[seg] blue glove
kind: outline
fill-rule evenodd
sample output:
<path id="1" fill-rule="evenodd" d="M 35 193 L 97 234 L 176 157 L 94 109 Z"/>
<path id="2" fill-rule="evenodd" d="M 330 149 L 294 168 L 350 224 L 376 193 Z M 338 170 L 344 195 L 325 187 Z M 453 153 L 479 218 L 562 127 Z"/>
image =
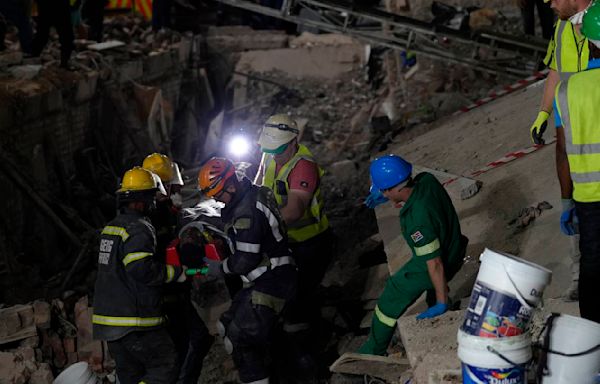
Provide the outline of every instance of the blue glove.
<path id="1" fill-rule="evenodd" d="M 223 277 L 224 273 L 222 266 L 223 261 L 218 261 L 210 259 L 206 257 L 203 260 L 208 268 L 208 275 L 217 278 Z"/>
<path id="2" fill-rule="evenodd" d="M 388 201 L 388 199 L 384 196 L 383 195 L 380 190 L 372 185 L 371 185 L 370 189 L 370 193 L 365 200 L 364 204 L 370 209 L 374 209 L 375 207 Z"/>
<path id="3" fill-rule="evenodd" d="M 560 224 L 561 232 L 568 236 L 572 236 L 579 233 L 578 226 L 578 219 L 577 217 L 574 203 L 572 199 L 563 199 L 561 200 L 563 211 L 560 218 Z"/>
<path id="4" fill-rule="evenodd" d="M 420 314 L 415 318 L 418 320 L 433 318 L 439 316 L 445 313 L 448 309 L 448 304 L 444 303 L 438 303 L 433 306 L 429 308 L 424 312 Z"/>

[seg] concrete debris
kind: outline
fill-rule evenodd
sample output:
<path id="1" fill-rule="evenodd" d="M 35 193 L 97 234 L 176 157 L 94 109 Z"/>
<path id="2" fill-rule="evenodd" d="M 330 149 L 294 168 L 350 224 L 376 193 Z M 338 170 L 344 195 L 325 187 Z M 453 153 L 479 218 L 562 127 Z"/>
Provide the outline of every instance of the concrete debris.
<path id="1" fill-rule="evenodd" d="M 308 32 L 303 32 L 300 36 L 290 39 L 289 44 L 290 48 L 312 47 L 317 46 L 329 46 L 352 45 L 360 44 L 359 41 L 349 36 L 334 33 L 324 34 L 315 34 Z"/>
<path id="2" fill-rule="evenodd" d="M 542 201 L 535 206 L 532 206 L 521 209 L 517 217 L 509 222 L 509 226 L 514 226 L 514 231 L 520 231 L 526 227 L 538 217 L 541 215 L 544 210 L 548 210 L 554 208 L 551 204 L 546 201 Z"/>
<path id="3" fill-rule="evenodd" d="M 457 343 L 456 338 L 457 332 L 464 319 L 463 311 L 450 311 L 443 315 L 430 320 L 416 320 L 415 315 L 407 315 L 400 318 L 398 322 L 398 327 L 401 339 L 415 376 L 415 384 L 428 384 L 430 372 L 434 372 L 439 370 L 460 369 L 460 362 L 457 356 Z"/>
<path id="4" fill-rule="evenodd" d="M 214 49 L 223 50 L 233 52 L 240 52 L 254 50 L 263 50 L 278 49 L 287 47 L 289 38 L 285 32 L 272 30 L 254 30 L 247 26 L 220 26 L 218 27 L 209 27 L 207 34 L 207 44 Z"/>
<path id="5" fill-rule="evenodd" d="M 330 372 L 349 374 L 362 375 L 368 375 L 374 377 L 380 378 L 388 382 L 393 383 L 399 382 L 400 379 L 405 372 L 410 369 L 410 365 L 406 359 L 397 359 L 392 357 L 384 356 L 367 355 L 355 353 L 345 353 L 330 366 Z"/>

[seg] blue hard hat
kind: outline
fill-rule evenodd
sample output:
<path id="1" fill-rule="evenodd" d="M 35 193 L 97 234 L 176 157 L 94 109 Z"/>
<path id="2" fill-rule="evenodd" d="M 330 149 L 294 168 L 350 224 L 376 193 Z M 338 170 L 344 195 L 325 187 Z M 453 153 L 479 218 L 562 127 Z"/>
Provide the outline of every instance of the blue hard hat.
<path id="1" fill-rule="evenodd" d="M 397 155 L 385 155 L 372 161 L 370 167 L 370 173 L 373 185 L 380 190 L 387 190 L 407 180 L 410 176 L 412 172 L 412 165 Z"/>

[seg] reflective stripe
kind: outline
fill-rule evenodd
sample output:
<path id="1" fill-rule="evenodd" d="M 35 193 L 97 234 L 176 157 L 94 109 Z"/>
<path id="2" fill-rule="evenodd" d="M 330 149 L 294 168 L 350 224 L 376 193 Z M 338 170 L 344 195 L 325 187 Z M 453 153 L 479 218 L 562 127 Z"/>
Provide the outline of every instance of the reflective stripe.
<path id="1" fill-rule="evenodd" d="M 253 270 L 247 274 L 242 276 L 241 277 L 243 282 L 248 283 L 252 282 L 261 276 L 266 272 L 267 272 L 268 268 L 267 266 L 262 266 Z"/>
<path id="2" fill-rule="evenodd" d="M 560 74 L 562 71 L 562 58 L 561 54 L 562 48 L 562 36 L 564 29 L 566 25 L 566 22 L 563 22 L 559 21 L 559 28 L 557 32 L 555 43 L 556 43 L 556 47 L 555 52 L 556 57 L 557 72 Z"/>
<path id="3" fill-rule="evenodd" d="M 440 249 L 440 244 L 439 239 L 436 238 L 435 240 L 423 246 L 414 248 L 416 256 L 423 256 L 428 255 Z"/>
<path id="4" fill-rule="evenodd" d="M 395 319 L 386 315 L 382 313 L 378 306 L 379 305 L 376 305 L 375 310 L 375 314 L 378 320 L 385 325 L 389 327 L 394 327 L 396 324 L 397 319 Z"/>
<path id="5" fill-rule="evenodd" d="M 165 323 L 165 317 L 151 317 L 147 318 L 135 317 L 124 317 L 106 316 L 94 314 L 92 320 L 93 324 L 112 326 L 122 326 L 131 327 L 135 326 L 140 327 L 148 327 L 157 326 Z"/>
<path id="6" fill-rule="evenodd" d="M 167 273 L 166 282 L 168 283 L 172 281 L 174 277 L 175 271 L 174 267 L 171 265 L 166 265 L 166 269 Z"/>
<path id="7" fill-rule="evenodd" d="M 101 233 L 103 234 L 117 236 L 121 237 L 123 241 L 125 241 L 129 238 L 129 234 L 127 233 L 126 229 L 122 227 L 112 226 L 105 226 Z"/>
<path id="8" fill-rule="evenodd" d="M 237 250 L 249 253 L 259 253 L 260 251 L 261 245 L 259 244 L 250 243 L 238 241 L 236 241 L 236 248 Z"/>
<path id="9" fill-rule="evenodd" d="M 227 265 L 228 258 L 227 258 L 223 260 L 222 264 L 224 273 L 227 274 L 231 274 L 231 272 L 229 268 L 228 267 L 228 263 Z"/>
<path id="10" fill-rule="evenodd" d="M 125 256 L 123 260 L 123 264 L 126 266 L 130 263 L 153 255 L 152 253 L 144 252 L 133 252 L 135 253 L 130 253 Z"/>
<path id="11" fill-rule="evenodd" d="M 291 264 L 291 265 L 295 265 L 295 263 L 294 259 L 290 256 L 283 256 L 274 258 L 276 257 L 270 259 L 271 267 L 273 269 L 280 266 Z"/>
<path id="12" fill-rule="evenodd" d="M 585 183 L 600 182 L 600 171 L 595 172 L 577 173 L 571 172 L 571 177 L 574 183 Z"/>
<path id="13" fill-rule="evenodd" d="M 268 207 L 259 201 L 256 201 L 256 208 L 263 212 L 265 216 L 266 216 L 271 227 L 272 233 L 274 237 L 277 242 L 282 241 L 283 237 L 280 232 L 279 223 L 276 216 L 274 215 Z"/>

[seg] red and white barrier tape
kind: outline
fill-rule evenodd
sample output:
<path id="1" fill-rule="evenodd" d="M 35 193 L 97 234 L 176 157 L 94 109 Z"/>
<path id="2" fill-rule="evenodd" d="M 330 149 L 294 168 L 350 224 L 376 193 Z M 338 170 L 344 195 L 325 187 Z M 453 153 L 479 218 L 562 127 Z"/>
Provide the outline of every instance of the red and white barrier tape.
<path id="1" fill-rule="evenodd" d="M 479 100 L 472 104 L 461 108 L 452 115 L 456 115 L 467 112 L 480 106 L 488 103 L 498 98 L 523 88 L 546 77 L 549 71 L 546 69 L 536 73 L 511 85 L 505 86 L 502 90 L 498 91 L 492 92 L 489 96 Z"/>
<path id="2" fill-rule="evenodd" d="M 463 177 L 474 178 L 479 176 L 493 169 L 497 168 L 536 151 L 556 142 L 556 138 L 553 138 L 544 145 L 534 145 L 517 151 L 511 152 L 507 154 L 501 158 L 495 161 L 489 163 L 480 169 L 472 172 L 468 175 Z M 445 186 L 448 185 L 455 181 L 459 179 L 459 177 L 448 180 L 442 184 Z"/>

